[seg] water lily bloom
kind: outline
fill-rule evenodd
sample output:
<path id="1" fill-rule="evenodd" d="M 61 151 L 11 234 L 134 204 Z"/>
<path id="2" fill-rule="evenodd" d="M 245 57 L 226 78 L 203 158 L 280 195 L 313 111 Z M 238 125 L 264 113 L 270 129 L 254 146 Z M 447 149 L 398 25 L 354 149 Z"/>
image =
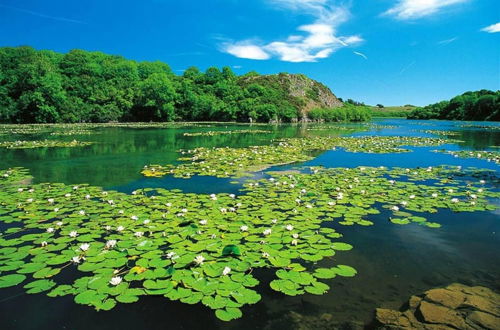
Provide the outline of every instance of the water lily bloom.
<path id="1" fill-rule="evenodd" d="M 417 196 L 413 195 L 410 195 L 409 198 L 411 199 L 413 199 Z"/>
<path id="2" fill-rule="evenodd" d="M 235 194 L 229 194 L 229 197 L 234 199 L 236 197 Z"/>
<path id="3" fill-rule="evenodd" d="M 58 208 L 54 208 L 54 212 L 57 212 L 61 209 Z"/>
<path id="4" fill-rule="evenodd" d="M 296 239 L 299 238 L 299 234 L 295 233 L 291 235 L 293 236 L 292 237 Z"/>
<path id="5" fill-rule="evenodd" d="M 86 196 L 85 194 L 85 199 L 89 200 L 91 197 L 88 193 Z"/>
<path id="6" fill-rule="evenodd" d="M 223 270 L 222 273 L 222 275 L 226 276 L 227 275 L 231 272 L 231 268 L 226 266 Z"/>
<path id="7" fill-rule="evenodd" d="M 299 204 L 301 203 L 301 200 L 300 199 L 296 199 L 295 202 Z"/>
<path id="8" fill-rule="evenodd" d="M 217 200 L 217 198 L 215 194 L 211 194 L 210 197 L 212 200 Z"/>
<path id="9" fill-rule="evenodd" d="M 390 185 L 391 184 L 394 184 L 396 182 L 393 180 L 389 180 Z"/>
<path id="10" fill-rule="evenodd" d="M 331 201 L 327 203 L 329 206 L 334 206 L 336 203 L 332 201 Z"/>
<path id="11" fill-rule="evenodd" d="M 63 223 L 62 221 L 58 221 L 57 223 L 56 221 L 56 225 L 60 227 L 61 225 L 62 227 Z"/>
<path id="12" fill-rule="evenodd" d="M 291 231 L 295 228 L 291 225 L 289 224 L 284 227 L 289 231 Z"/>
<path id="13" fill-rule="evenodd" d="M 134 215 L 130 217 L 132 218 L 130 219 L 134 220 L 138 220 L 138 217 Z"/>
<path id="14" fill-rule="evenodd" d="M 79 211 L 79 215 L 85 215 L 85 211 L 81 210 Z"/>
<path id="15" fill-rule="evenodd" d="M 220 211 L 222 213 L 226 213 L 227 211 L 227 209 L 225 208 L 221 208 Z"/>
<path id="16" fill-rule="evenodd" d="M 298 240 L 295 239 L 291 241 L 291 245 L 296 246 L 298 245 Z"/>
<path id="17" fill-rule="evenodd" d="M 115 240 L 108 240 L 105 245 L 106 250 L 107 249 L 111 249 L 115 247 L 117 243 L 117 241 Z"/>
<path id="18" fill-rule="evenodd" d="M 42 241 L 41 243 L 41 247 L 45 247 L 49 244 L 45 241 Z"/>
<path id="19" fill-rule="evenodd" d="M 313 205 L 309 204 L 306 204 L 306 208 L 313 208 Z"/>
<path id="20" fill-rule="evenodd" d="M 188 211 L 188 209 L 184 208 L 182 209 L 181 210 L 182 213 L 187 213 Z"/>
<path id="21" fill-rule="evenodd" d="M 81 262 L 82 258 L 79 256 L 73 256 L 75 257 L 71 257 L 73 258 L 71 259 L 73 263 L 79 264 Z"/>
<path id="22" fill-rule="evenodd" d="M 470 198 L 474 199 L 477 199 L 477 195 L 473 194 L 472 195 L 471 193 Z"/>
<path id="23" fill-rule="evenodd" d="M 459 201 L 459 199 L 457 198 L 452 198 L 451 201 L 453 203 L 458 203 Z"/>
<path id="24" fill-rule="evenodd" d="M 168 252 L 166 255 L 167 259 L 173 259 L 176 255 L 176 253 L 172 251 L 173 252 Z"/>
<path id="25" fill-rule="evenodd" d="M 211 239 L 215 239 L 217 237 L 216 234 L 212 234 L 211 237 Z"/>
<path id="26" fill-rule="evenodd" d="M 481 180 L 479 181 L 481 184 L 485 184 L 487 182 L 485 180 Z"/>
<path id="27" fill-rule="evenodd" d="M 147 219 L 143 221 L 143 224 L 147 225 L 148 223 L 149 225 L 150 221 L 151 220 Z"/>
<path id="28" fill-rule="evenodd" d="M 400 205 L 401 204 L 403 206 L 407 206 L 408 204 L 408 202 L 406 201 L 401 201 Z"/>
<path id="29" fill-rule="evenodd" d="M 105 230 L 109 231 L 113 228 L 109 225 L 106 225 L 105 228 Z"/>
<path id="30" fill-rule="evenodd" d="M 25 190 L 22 188 L 18 188 L 18 192 L 22 192 Z"/>
<path id="31" fill-rule="evenodd" d="M 475 201 L 471 201 L 470 204 L 472 205 L 476 205 L 476 202 Z"/>
<path id="32" fill-rule="evenodd" d="M 449 194 L 450 193 L 453 193 L 455 191 L 452 189 L 448 189 Z"/>
<path id="33" fill-rule="evenodd" d="M 198 265 L 204 264 L 202 263 L 206 260 L 205 259 L 202 255 L 199 255 L 194 258 L 194 262 Z"/>
<path id="34" fill-rule="evenodd" d="M 111 200 L 106 201 L 108 202 L 108 204 L 112 205 L 115 203 L 113 202 L 115 201 Z"/>
<path id="35" fill-rule="evenodd" d="M 439 195 L 437 193 L 433 193 L 431 196 L 435 198 Z"/>
<path id="36" fill-rule="evenodd" d="M 85 251 L 83 252 L 87 251 L 90 247 L 90 244 L 86 243 L 84 243 L 79 246 L 80 250 Z"/>
<path id="37" fill-rule="evenodd" d="M 135 231 L 134 236 L 138 237 L 138 238 L 143 236 L 144 234 L 144 232 L 136 232 Z"/>
<path id="38" fill-rule="evenodd" d="M 301 194 L 305 194 L 306 193 L 306 189 L 302 189 L 300 192 Z"/>
<path id="39" fill-rule="evenodd" d="M 52 227 L 50 227 L 45 230 L 49 233 L 52 233 L 56 230 Z"/>
<path id="40" fill-rule="evenodd" d="M 113 276 L 109 282 L 110 284 L 115 286 L 119 285 L 122 281 L 122 277 L 118 276 L 114 277 Z"/>
<path id="41" fill-rule="evenodd" d="M 263 258 L 269 258 L 270 257 L 269 253 L 265 252 L 263 252 L 262 255 Z"/>
<path id="42" fill-rule="evenodd" d="M 243 224 L 240 228 L 240 230 L 244 232 L 247 231 L 248 231 L 248 226 L 244 225 Z"/>
<path id="43" fill-rule="evenodd" d="M 119 231 L 119 232 L 124 230 L 124 227 L 123 226 L 119 226 L 115 229 L 118 231 Z"/>
<path id="44" fill-rule="evenodd" d="M 68 197 L 72 196 L 71 195 L 70 193 L 67 193 L 63 196 Z"/>
<path id="45" fill-rule="evenodd" d="M 120 214 L 124 214 L 124 210 L 119 210 L 118 213 Z"/>
<path id="46" fill-rule="evenodd" d="M 52 204 L 56 201 L 52 198 L 49 198 L 47 201 L 51 204 Z"/>
<path id="47" fill-rule="evenodd" d="M 392 205 L 391 210 L 395 211 L 399 211 L 399 207 L 397 206 L 393 206 Z"/>
<path id="48" fill-rule="evenodd" d="M 132 191 L 132 195 L 137 195 L 137 191 Z"/>
<path id="49" fill-rule="evenodd" d="M 480 187 L 478 190 L 478 193 L 482 193 L 483 191 L 482 187 L 481 189 Z"/>
<path id="50" fill-rule="evenodd" d="M 27 199 L 28 204 L 29 203 L 33 202 L 33 198 L 28 198 L 30 199 Z"/>
<path id="51" fill-rule="evenodd" d="M 173 204 L 169 202 L 169 203 L 164 204 L 168 207 L 171 207 L 172 205 Z"/>
<path id="52" fill-rule="evenodd" d="M 263 232 L 264 235 L 266 236 L 271 234 L 272 232 L 272 230 L 270 229 L 265 229 Z"/>
<path id="53" fill-rule="evenodd" d="M 69 236 L 73 238 L 77 237 L 78 234 L 77 231 L 71 231 L 69 234 Z"/>

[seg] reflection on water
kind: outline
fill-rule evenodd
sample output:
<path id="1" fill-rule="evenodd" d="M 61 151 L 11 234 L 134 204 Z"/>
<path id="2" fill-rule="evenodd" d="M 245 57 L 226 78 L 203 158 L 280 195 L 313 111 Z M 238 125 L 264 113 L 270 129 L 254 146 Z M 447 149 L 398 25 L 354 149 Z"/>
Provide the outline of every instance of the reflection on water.
<path id="1" fill-rule="evenodd" d="M 88 329 L 90 319 L 92 329 L 264 329 L 290 329 L 284 323 L 275 321 L 292 311 L 315 317 L 327 312 L 340 324 L 346 322 L 369 322 L 376 307 L 397 308 L 412 295 L 434 287 L 459 282 L 470 285 L 483 285 L 500 291 L 500 212 L 461 213 L 441 212 L 431 215 L 429 220 L 441 223 L 444 227 L 436 229 L 415 225 L 400 226 L 387 222 L 388 213 L 384 212 L 369 218 L 376 224 L 370 227 L 342 226 L 335 222 L 324 223 L 344 234 L 344 241 L 355 246 L 352 251 L 338 253 L 322 265 L 348 264 L 358 269 L 358 275 L 352 278 L 336 278 L 324 281 L 331 286 L 330 292 L 322 296 L 305 295 L 300 297 L 288 297 L 271 290 L 268 285 L 275 275 L 271 272 L 261 271 L 254 275 L 261 281 L 258 290 L 264 298 L 257 305 L 243 307 L 243 318 L 229 323 L 219 322 L 208 308 L 172 302 L 160 297 L 142 297 L 138 304 L 120 304 L 110 312 L 96 312 L 90 308 L 73 303 L 71 297 L 48 298 L 43 295 L 28 295 L 18 288 L 0 289 L 0 317 L 3 329 Z M 345 134 L 364 135 L 413 135 L 432 136 L 419 130 L 441 130 L 458 131 L 460 135 L 450 137 L 464 141 L 446 147 L 450 149 L 486 149 L 500 144 L 500 130 L 484 130 L 472 127 L 460 127 L 463 123 L 435 121 L 412 121 L 386 119 L 375 122 L 379 125 L 398 126 L 385 128 L 363 124 L 341 124 L 351 129 L 328 131 L 307 129 L 318 125 L 300 126 L 259 126 L 255 129 L 272 130 L 270 134 L 241 134 L 186 137 L 182 133 L 222 129 L 248 129 L 240 125 L 220 125 L 208 128 L 142 129 L 109 128 L 97 130 L 98 134 L 81 137 L 81 140 L 96 141 L 94 145 L 82 148 L 64 148 L 21 150 L 0 150 L 0 168 L 19 166 L 29 167 L 37 182 L 88 183 L 128 192 L 144 187 L 178 188 L 188 192 L 212 193 L 221 191 L 234 192 L 240 187 L 230 182 L 242 180 L 195 177 L 189 180 L 170 178 L 143 178 L 139 172 L 143 165 L 174 163 L 179 156 L 178 149 L 190 149 L 201 146 L 210 147 L 228 146 L 233 147 L 267 144 L 273 139 L 309 135 Z M 415 151 L 411 153 L 384 155 L 348 153 L 340 150 L 320 152 L 316 158 L 304 164 L 332 167 L 379 166 L 395 166 L 410 167 L 446 164 L 498 169 L 497 165 L 481 160 L 456 158 L 443 154 L 430 153 L 433 148 L 410 148 Z M 299 164 L 277 167 L 285 170 Z"/>

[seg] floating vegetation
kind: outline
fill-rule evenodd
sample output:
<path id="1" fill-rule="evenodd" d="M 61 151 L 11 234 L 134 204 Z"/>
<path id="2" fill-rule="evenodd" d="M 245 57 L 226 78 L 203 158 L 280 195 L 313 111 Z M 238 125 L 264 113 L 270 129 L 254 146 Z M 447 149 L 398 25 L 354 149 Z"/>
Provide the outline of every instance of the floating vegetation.
<path id="1" fill-rule="evenodd" d="M 444 136 L 459 136 L 460 134 L 460 132 L 454 131 L 436 130 L 417 130 L 417 131 L 429 134 Z"/>
<path id="2" fill-rule="evenodd" d="M 244 148 L 197 148 L 193 150 L 182 151 L 182 155 L 191 155 L 179 158 L 179 160 L 189 162 L 176 165 L 148 165 L 144 167 L 141 173 L 149 177 L 159 177 L 167 175 L 183 178 L 188 178 L 194 175 L 204 175 L 221 177 L 244 176 L 248 172 L 261 170 L 272 166 L 306 161 L 312 159 L 310 153 L 317 150 L 325 150 L 339 148 L 343 148 L 347 151 L 352 152 L 381 153 L 394 153 L 407 152 L 411 151 L 400 147 L 405 146 L 435 146 L 451 142 L 449 140 L 434 138 L 387 136 L 365 136 L 361 137 L 320 137 L 294 138 L 281 140 L 272 145 L 262 146 L 255 146 Z"/>
<path id="3" fill-rule="evenodd" d="M 453 157 L 468 158 L 473 158 L 486 160 L 490 162 L 493 162 L 497 164 L 500 164 L 500 152 L 496 151 L 469 151 L 465 150 L 459 151 L 451 151 L 442 149 L 440 150 L 433 150 L 433 152 L 437 152 L 449 154 L 455 156 Z"/>
<path id="4" fill-rule="evenodd" d="M 110 310 L 118 303 L 134 303 L 143 295 L 157 295 L 189 304 L 202 304 L 214 310 L 219 319 L 227 321 L 243 316 L 240 307 L 258 302 L 261 298 L 255 287 L 260 283 L 252 271 L 258 268 L 275 270 L 276 277 L 270 284 L 272 289 L 288 295 L 322 294 L 330 289 L 323 279 L 354 276 L 357 270 L 347 265 L 323 266 L 321 260 L 334 256 L 337 251 L 349 251 L 353 246 L 338 240 L 343 235 L 328 227 L 328 222 L 337 221 L 343 225 L 372 225 L 374 213 L 388 212 L 387 218 L 395 224 L 413 223 L 433 228 L 440 224 L 427 221 L 422 212 L 436 212 L 440 209 L 459 211 L 479 211 L 495 209 L 487 200 L 500 195 L 488 189 L 488 184 L 496 178 L 491 171 L 465 170 L 456 167 L 418 168 L 414 169 L 358 167 L 351 169 L 333 169 L 311 168 L 309 173 L 276 175 L 267 179 L 247 181 L 241 195 L 183 193 L 177 190 L 151 189 L 137 190 L 130 195 L 83 184 L 73 186 L 57 183 L 30 184 L 28 171 L 19 167 L 0 172 L 0 216 L 2 227 L 0 238 L 0 288 L 22 285 L 28 294 L 45 293 L 51 297 L 71 295 L 76 303 L 92 306 L 98 310 Z M 72 281 L 63 280 L 63 274 L 71 274 Z"/>
<path id="5" fill-rule="evenodd" d="M 488 125 L 470 124 L 463 124 L 465 125 L 461 125 L 458 127 L 467 128 L 476 128 L 488 130 L 500 130 L 500 125 Z"/>
<path id="6" fill-rule="evenodd" d="M 0 142 L 0 146 L 9 149 L 28 149 L 32 148 L 55 147 L 78 147 L 90 145 L 93 143 L 91 142 L 86 142 L 74 140 L 70 141 L 48 140 L 43 140 L 21 141 L 10 141 Z"/>
<path id="7" fill-rule="evenodd" d="M 233 130 L 229 131 L 208 131 L 191 133 L 187 132 L 182 135 L 187 136 L 212 136 L 222 135 L 243 134 L 249 134 L 268 133 L 272 133 L 272 131 L 266 130 Z"/>
<path id="8" fill-rule="evenodd" d="M 85 130 L 81 129 L 83 130 L 72 130 L 58 131 L 50 133 L 50 135 L 64 136 L 83 135 L 89 135 L 97 133 L 94 131 L 89 130 Z"/>

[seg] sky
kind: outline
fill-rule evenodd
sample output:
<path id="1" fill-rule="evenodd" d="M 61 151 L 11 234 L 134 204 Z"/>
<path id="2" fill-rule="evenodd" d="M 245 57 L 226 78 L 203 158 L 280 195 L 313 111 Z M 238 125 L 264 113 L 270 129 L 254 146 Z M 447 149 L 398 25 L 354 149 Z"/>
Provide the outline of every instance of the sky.
<path id="1" fill-rule="evenodd" d="M 42 1 L 0 0 L 0 46 L 28 45 L 35 48 L 66 52 L 76 48 L 113 54 L 139 61 L 162 61 L 168 63 L 176 74 L 181 74 L 189 66 L 196 66 L 203 70 L 211 66 L 230 66 L 239 75 L 253 70 L 265 75 L 283 72 L 304 74 L 327 85 L 338 97 L 349 98 L 369 104 L 400 105 L 408 104 L 423 105 L 450 98 L 469 90 L 500 89 L 500 2 L 496 0 L 255 0 L 140 0 L 103 1 L 99 0 L 46 0 Z"/>

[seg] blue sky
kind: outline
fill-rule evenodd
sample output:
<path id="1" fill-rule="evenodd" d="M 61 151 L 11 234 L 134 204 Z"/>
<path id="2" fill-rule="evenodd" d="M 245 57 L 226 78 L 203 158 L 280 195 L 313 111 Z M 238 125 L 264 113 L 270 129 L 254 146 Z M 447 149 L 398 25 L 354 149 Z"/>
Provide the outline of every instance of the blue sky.
<path id="1" fill-rule="evenodd" d="M 0 46 L 30 45 L 38 49 L 48 49 L 63 52 L 76 48 L 101 51 L 137 60 L 160 60 L 168 63 L 178 75 L 189 66 L 197 66 L 203 70 L 210 66 L 231 66 L 236 73 L 241 74 L 254 70 L 263 74 L 283 72 L 303 73 L 326 84 L 338 97 L 350 98 L 370 104 L 398 105 L 409 104 L 423 105 L 452 97 L 468 90 L 489 89 L 500 90 L 500 3 L 496 0 L 358 0 L 344 1 L 322 0 L 211 0 L 205 1 L 143 0 L 100 1 L 48 0 L 42 1 L 0 0 Z"/>

